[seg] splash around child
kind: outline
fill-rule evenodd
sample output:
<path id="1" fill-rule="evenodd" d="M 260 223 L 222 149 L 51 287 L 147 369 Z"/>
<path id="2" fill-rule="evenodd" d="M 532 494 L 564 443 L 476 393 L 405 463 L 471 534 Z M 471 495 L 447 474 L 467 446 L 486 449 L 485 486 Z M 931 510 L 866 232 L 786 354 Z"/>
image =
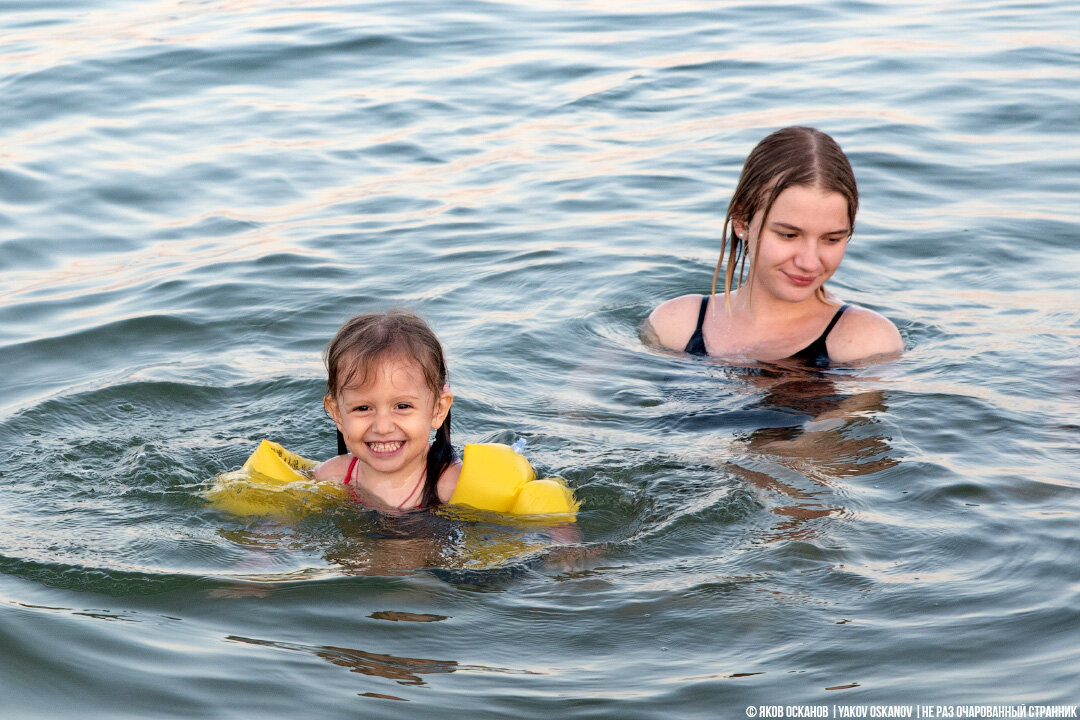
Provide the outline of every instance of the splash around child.
<path id="1" fill-rule="evenodd" d="M 572 491 L 561 478 L 537 479 L 529 462 L 514 448 L 495 442 L 465 445 L 463 462 L 456 460 L 450 438 L 452 397 L 441 343 L 422 319 L 406 311 L 383 313 L 359 315 L 344 323 L 324 353 L 328 376 L 323 403 L 341 436 L 339 444 L 344 451 L 320 464 L 299 456 L 268 440 L 262 442 L 240 471 L 219 476 L 207 495 L 215 507 L 235 515 L 286 514 L 314 509 L 345 494 L 367 508 L 391 514 L 450 505 L 510 515 L 560 516 L 559 521 L 574 520 L 579 505 Z"/>

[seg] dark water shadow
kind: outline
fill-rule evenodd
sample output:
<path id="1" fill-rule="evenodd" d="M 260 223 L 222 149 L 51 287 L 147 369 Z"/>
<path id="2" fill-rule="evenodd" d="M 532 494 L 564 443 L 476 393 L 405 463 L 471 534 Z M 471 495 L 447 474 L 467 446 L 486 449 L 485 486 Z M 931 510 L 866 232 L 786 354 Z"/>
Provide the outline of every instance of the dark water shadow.
<path id="1" fill-rule="evenodd" d="M 734 432 L 734 457 L 720 462 L 732 475 L 780 499 L 768 509 L 782 520 L 758 541 L 804 540 L 814 534 L 814 520 L 851 514 L 843 505 L 845 480 L 876 474 L 899 465 L 887 427 L 880 419 L 888 413 L 887 393 L 882 389 L 865 390 L 851 389 L 858 384 L 849 372 L 809 369 L 792 363 L 762 364 L 742 374 L 743 381 L 760 393 L 759 398 L 747 406 L 747 412 L 767 412 L 774 425 Z"/>
<path id="2" fill-rule="evenodd" d="M 526 670 L 463 664 L 455 660 L 444 660 L 401 656 L 359 649 L 325 645 L 313 645 L 269 640 L 232 635 L 227 637 L 227 641 L 289 652 L 309 654 L 333 665 L 364 676 L 390 680 L 404 687 L 426 687 L 428 676 L 465 672 L 492 674 L 533 675 L 538 673 Z M 404 701 L 408 698 L 380 693 L 364 692 L 360 696 Z"/>

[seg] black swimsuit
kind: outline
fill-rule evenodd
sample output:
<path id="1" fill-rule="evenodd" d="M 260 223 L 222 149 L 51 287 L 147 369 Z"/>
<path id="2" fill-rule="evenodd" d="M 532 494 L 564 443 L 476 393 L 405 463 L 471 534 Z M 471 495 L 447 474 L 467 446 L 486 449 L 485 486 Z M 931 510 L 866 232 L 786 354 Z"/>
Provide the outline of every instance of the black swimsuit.
<path id="1" fill-rule="evenodd" d="M 845 304 L 838 309 L 821 335 L 806 347 L 790 356 L 790 359 L 802 360 L 812 365 L 820 367 L 827 366 L 830 362 L 826 345 L 827 337 L 843 314 L 850 306 Z M 709 301 L 712 296 L 706 295 L 702 299 L 696 328 L 684 350 L 688 354 L 704 356 L 708 355 L 703 338 L 703 326 Z"/>

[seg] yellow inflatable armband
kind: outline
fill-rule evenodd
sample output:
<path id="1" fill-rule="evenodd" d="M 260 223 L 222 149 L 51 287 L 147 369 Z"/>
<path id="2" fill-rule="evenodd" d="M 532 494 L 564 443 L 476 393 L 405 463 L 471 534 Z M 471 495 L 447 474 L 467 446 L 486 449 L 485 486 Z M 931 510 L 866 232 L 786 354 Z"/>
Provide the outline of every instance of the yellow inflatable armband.
<path id="1" fill-rule="evenodd" d="M 219 475 L 204 496 L 218 509 L 237 515 L 301 515 L 348 496 L 348 491 L 343 485 L 317 481 L 305 473 L 316 466 L 318 462 L 299 456 L 268 440 L 263 440 L 239 471 Z M 496 442 L 465 445 L 459 479 L 448 504 L 512 515 L 561 515 L 572 522 L 579 507 L 572 491 L 561 478 L 536 479 L 535 472 L 525 457 L 509 446 Z"/>
<path id="2" fill-rule="evenodd" d="M 274 482 L 283 483 L 312 480 L 309 476 L 303 474 L 299 471 L 310 471 L 318 464 L 316 461 L 305 458 L 289 451 L 279 444 L 264 439 L 240 469 L 244 472 L 257 473 Z"/>
<path id="3" fill-rule="evenodd" d="M 324 507 L 347 496 L 347 491 L 343 486 L 318 481 L 304 473 L 316 467 L 317 462 L 300 456 L 269 440 L 263 440 L 239 471 L 219 475 L 212 486 L 204 495 L 215 508 L 240 516 L 260 515 L 297 517 Z"/>
<path id="4" fill-rule="evenodd" d="M 511 447 L 500 443 L 479 443 L 466 445 L 463 454 L 462 466 L 456 487 L 449 501 L 450 505 L 465 505 L 476 509 L 514 515 L 568 515 L 572 521 L 579 507 L 572 490 L 559 478 L 536 479 L 535 473 L 528 461 Z"/>

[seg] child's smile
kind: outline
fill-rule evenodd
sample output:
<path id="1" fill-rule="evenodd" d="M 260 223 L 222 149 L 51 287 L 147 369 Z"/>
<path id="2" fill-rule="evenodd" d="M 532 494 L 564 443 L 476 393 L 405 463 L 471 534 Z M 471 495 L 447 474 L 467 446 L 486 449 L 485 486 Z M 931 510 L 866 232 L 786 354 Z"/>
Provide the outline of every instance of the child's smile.
<path id="1" fill-rule="evenodd" d="M 372 454 L 382 457 L 387 457 L 395 453 L 405 445 L 404 441 L 397 441 L 395 442 L 371 442 L 367 443 Z"/>

